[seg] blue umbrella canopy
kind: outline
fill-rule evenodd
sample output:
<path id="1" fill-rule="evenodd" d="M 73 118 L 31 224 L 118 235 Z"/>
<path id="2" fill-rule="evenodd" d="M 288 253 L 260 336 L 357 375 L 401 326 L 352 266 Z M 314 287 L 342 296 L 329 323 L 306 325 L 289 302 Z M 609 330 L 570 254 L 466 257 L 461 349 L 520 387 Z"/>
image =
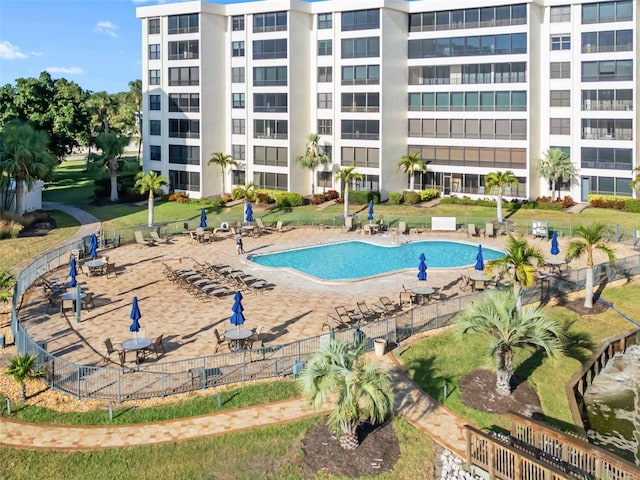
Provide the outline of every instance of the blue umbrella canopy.
<path id="1" fill-rule="evenodd" d="M 560 253 L 557 235 L 557 231 L 554 230 L 552 235 L 551 244 L 551 254 L 553 255 L 557 255 Z"/>
<path id="2" fill-rule="evenodd" d="M 368 211 L 368 215 L 367 219 L 371 222 L 374 218 L 374 205 L 372 199 L 369 203 Z"/>
<path id="3" fill-rule="evenodd" d="M 206 212 L 204 208 L 201 209 L 200 218 L 200 222 L 199 227 L 204 228 L 208 227 L 207 226 L 207 217 Z"/>
<path id="4" fill-rule="evenodd" d="M 243 313 L 244 308 L 241 303 L 243 297 L 240 291 L 237 291 L 234 297 L 234 303 L 231 309 L 233 314 L 230 318 L 231 324 L 238 327 L 244 323 L 245 319 Z"/>
<path id="5" fill-rule="evenodd" d="M 139 321 L 141 317 L 141 313 L 138 305 L 138 301 L 137 296 L 134 296 L 133 299 L 132 307 L 130 315 L 132 322 L 129 328 L 131 332 L 135 332 L 136 333 L 140 330 L 140 326 Z"/>
<path id="6" fill-rule="evenodd" d="M 92 259 L 96 259 L 98 256 L 97 252 L 98 244 L 97 235 L 94 233 L 91 235 L 89 247 L 90 251 L 90 255 Z"/>
<path id="7" fill-rule="evenodd" d="M 76 280 L 77 272 L 76 258 L 72 257 L 69 263 L 70 270 L 69 271 L 70 282 L 69 283 L 69 287 L 74 287 L 78 284 Z"/>
<path id="8" fill-rule="evenodd" d="M 253 213 L 252 206 L 251 202 L 247 202 L 245 208 L 245 221 L 248 222 L 252 222 L 253 220 Z"/>
<path id="9" fill-rule="evenodd" d="M 425 253 L 422 253 L 419 258 L 418 274 L 417 276 L 419 281 L 426 281 L 427 279 L 427 271 L 426 258 L 424 254 Z"/>
<path id="10" fill-rule="evenodd" d="M 484 269 L 484 263 L 482 250 L 482 246 L 480 245 L 479 244 L 478 251 L 476 258 L 476 262 L 474 266 L 474 269 L 479 271 L 483 271 Z"/>

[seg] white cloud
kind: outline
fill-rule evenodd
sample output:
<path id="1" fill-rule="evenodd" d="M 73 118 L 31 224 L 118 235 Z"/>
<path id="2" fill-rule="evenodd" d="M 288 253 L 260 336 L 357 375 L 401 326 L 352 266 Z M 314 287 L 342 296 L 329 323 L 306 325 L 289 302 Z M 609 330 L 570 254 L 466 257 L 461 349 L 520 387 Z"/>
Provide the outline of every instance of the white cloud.
<path id="1" fill-rule="evenodd" d="M 2 41 L 0 44 L 0 58 L 6 60 L 26 59 L 29 56 L 22 52 L 20 48 L 14 45 L 7 41 Z"/>
<path id="2" fill-rule="evenodd" d="M 50 73 L 59 73 L 73 75 L 80 75 L 84 73 L 81 67 L 47 67 L 46 70 Z"/>
<path id="3" fill-rule="evenodd" d="M 119 27 L 113 23 L 109 21 L 102 20 L 97 23 L 95 30 L 96 32 L 108 35 L 115 38 L 119 38 L 116 32 L 119 28 Z"/>
<path id="4" fill-rule="evenodd" d="M 30 52 L 29 52 L 31 56 L 36 56 L 36 57 L 44 55 L 42 54 L 44 53 L 37 51 L 32 51 Z"/>

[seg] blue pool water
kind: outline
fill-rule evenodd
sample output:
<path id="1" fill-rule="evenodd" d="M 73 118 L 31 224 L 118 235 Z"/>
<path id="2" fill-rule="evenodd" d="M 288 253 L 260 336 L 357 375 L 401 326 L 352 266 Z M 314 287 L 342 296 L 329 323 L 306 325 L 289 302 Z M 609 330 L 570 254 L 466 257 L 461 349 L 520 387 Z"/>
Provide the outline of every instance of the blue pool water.
<path id="1" fill-rule="evenodd" d="M 352 241 L 266 254 L 252 255 L 248 259 L 263 266 L 295 269 L 313 277 L 325 280 L 354 280 L 399 270 L 413 268 L 417 270 L 420 254 L 424 252 L 428 268 L 452 268 L 474 265 L 478 249 L 476 245 L 446 241 L 429 241 L 413 242 L 397 246 L 381 246 L 359 241 Z M 483 247 L 483 257 L 485 261 L 504 257 L 502 252 Z"/>

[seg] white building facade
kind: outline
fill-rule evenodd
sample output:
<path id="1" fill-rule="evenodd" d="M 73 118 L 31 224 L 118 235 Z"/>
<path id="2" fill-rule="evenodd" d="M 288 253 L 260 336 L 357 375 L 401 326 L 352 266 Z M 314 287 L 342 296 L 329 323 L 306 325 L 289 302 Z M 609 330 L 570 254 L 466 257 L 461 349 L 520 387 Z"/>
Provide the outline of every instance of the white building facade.
<path id="1" fill-rule="evenodd" d="M 382 197 L 408 189 L 409 179 L 397 166 L 401 156 L 419 151 L 429 170 L 416 176 L 416 188 L 438 188 L 446 195 L 487 196 L 483 179 L 488 172 L 511 170 L 520 181 L 505 194 L 526 199 L 550 194 L 549 182 L 537 176 L 537 161 L 549 147 L 565 150 L 578 170 L 577 178 L 560 186 L 563 194 L 585 202 L 589 193 L 633 195 L 629 184 L 638 165 L 636 139 L 637 43 L 637 0 L 599 2 L 540 0 L 516 3 L 470 0 L 457 7 L 441 0 L 331 0 L 312 2 L 293 0 L 266 0 L 222 5 L 201 1 L 138 7 L 137 16 L 142 19 L 143 58 L 144 170 L 155 170 L 169 177 L 171 188 L 197 198 L 223 194 L 220 167 L 207 164 L 214 151 L 229 154 L 239 163 L 225 172 L 225 190 L 252 182 L 259 188 L 286 190 L 309 194 L 313 182 L 317 192 L 343 188 L 335 178 L 337 170 L 352 165 L 364 178 L 353 182 L 351 189 L 380 191 Z M 332 164 L 313 174 L 297 165 L 296 158 L 304 154 L 308 134 L 316 133 Z"/>

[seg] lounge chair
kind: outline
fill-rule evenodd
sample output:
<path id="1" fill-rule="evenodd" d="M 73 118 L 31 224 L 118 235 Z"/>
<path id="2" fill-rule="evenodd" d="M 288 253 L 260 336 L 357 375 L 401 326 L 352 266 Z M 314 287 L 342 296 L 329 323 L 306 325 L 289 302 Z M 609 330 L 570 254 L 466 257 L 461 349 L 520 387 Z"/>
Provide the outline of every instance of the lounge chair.
<path id="1" fill-rule="evenodd" d="M 469 223 L 471 224 L 468 224 L 467 236 L 469 237 L 470 236 L 472 237 L 479 236 L 479 234 L 477 230 L 476 229 L 476 225 L 473 223 Z"/>
<path id="2" fill-rule="evenodd" d="M 496 234 L 493 223 L 486 223 L 485 228 L 485 237 L 490 237 L 492 238 L 496 236 Z"/>
<path id="3" fill-rule="evenodd" d="M 154 246 L 156 242 L 150 239 L 145 239 L 143 236 L 141 231 L 135 231 L 134 233 L 134 237 L 137 244 L 141 246 L 143 245 L 148 246 Z"/>
<path id="4" fill-rule="evenodd" d="M 162 243 L 166 244 L 170 243 L 168 237 L 163 237 L 165 238 L 160 237 L 156 231 L 150 231 L 149 234 L 152 240 L 156 242 L 157 243 Z"/>
<path id="5" fill-rule="evenodd" d="M 366 322 L 375 319 L 378 315 L 378 313 L 373 310 L 367 305 L 365 301 L 361 301 L 363 302 L 357 302 L 357 307 L 359 311 L 362 315 L 363 316 L 362 320 Z"/>
<path id="6" fill-rule="evenodd" d="M 347 324 L 353 322 L 364 319 L 362 314 L 347 310 L 344 306 L 338 306 L 334 308 L 336 312 L 341 321 Z"/>
<path id="7" fill-rule="evenodd" d="M 457 286 L 461 291 L 466 291 L 472 288 L 469 276 L 462 274 L 458 283 Z"/>
<path id="8" fill-rule="evenodd" d="M 401 310 L 401 306 L 395 303 L 389 299 L 389 297 L 384 296 L 379 298 L 379 304 L 375 305 L 381 307 L 385 310 L 387 315 L 391 315 Z"/>
<path id="9" fill-rule="evenodd" d="M 353 217 L 349 216 L 348 216 L 346 217 L 345 218 L 345 224 L 344 231 L 346 232 L 354 230 L 355 228 Z"/>
<path id="10" fill-rule="evenodd" d="M 340 318 L 335 316 L 335 315 L 330 314 L 328 315 L 330 322 L 330 323 L 325 322 L 323 325 L 323 330 L 325 326 L 339 330 L 342 329 L 350 328 L 350 325 L 344 321 Z"/>
<path id="11" fill-rule="evenodd" d="M 400 221 L 398 224 L 397 233 L 400 234 L 406 234 L 408 230 L 407 229 L 407 225 L 405 221 Z"/>
<path id="12" fill-rule="evenodd" d="M 255 220 L 254 218 L 257 228 L 257 229 L 260 234 L 265 233 L 270 233 L 274 230 L 273 229 L 272 227 L 268 227 L 266 226 L 261 218 L 256 217 Z"/>

